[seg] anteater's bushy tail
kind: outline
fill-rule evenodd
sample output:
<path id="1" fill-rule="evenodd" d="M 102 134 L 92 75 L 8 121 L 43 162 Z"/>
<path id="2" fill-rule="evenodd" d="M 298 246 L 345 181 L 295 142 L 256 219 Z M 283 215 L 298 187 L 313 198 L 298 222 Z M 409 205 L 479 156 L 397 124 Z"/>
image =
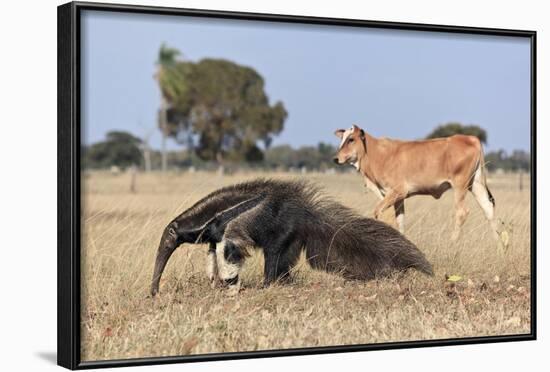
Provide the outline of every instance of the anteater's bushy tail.
<path id="1" fill-rule="evenodd" d="M 395 229 L 380 221 L 360 216 L 342 205 L 322 197 L 314 203 L 314 214 L 307 224 L 308 236 L 305 242 L 306 256 L 311 266 L 317 269 L 340 272 L 345 276 L 350 278 L 367 280 L 385 276 L 396 271 L 403 271 L 413 268 L 429 275 L 433 275 L 432 265 L 427 261 L 423 253 L 411 242 Z"/>

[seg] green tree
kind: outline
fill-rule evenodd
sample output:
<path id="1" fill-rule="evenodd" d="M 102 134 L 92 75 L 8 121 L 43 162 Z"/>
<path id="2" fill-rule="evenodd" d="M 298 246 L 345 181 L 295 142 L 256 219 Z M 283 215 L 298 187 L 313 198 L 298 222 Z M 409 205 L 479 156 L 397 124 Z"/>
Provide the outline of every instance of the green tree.
<path id="1" fill-rule="evenodd" d="M 273 168 L 280 167 L 289 168 L 287 167 L 293 166 L 294 158 L 294 150 L 291 146 L 287 145 L 280 145 L 278 146 L 273 146 L 266 150 L 265 157 L 265 161 L 266 165 Z"/>
<path id="2" fill-rule="evenodd" d="M 320 162 L 326 166 L 332 166 L 333 164 L 333 159 L 337 151 L 337 150 L 333 145 L 324 143 L 325 142 L 320 142 L 317 148 L 320 155 Z"/>
<path id="3" fill-rule="evenodd" d="M 516 171 L 519 170 L 529 171 L 531 166 L 531 159 L 530 154 L 525 151 L 521 150 L 514 150 L 510 156 L 510 159 L 512 170 Z"/>
<path id="4" fill-rule="evenodd" d="M 321 157 L 317 147 L 311 146 L 302 146 L 296 150 L 295 155 L 295 161 L 294 166 L 300 168 L 305 167 L 311 169 L 318 168 L 321 161 Z"/>
<path id="5" fill-rule="evenodd" d="M 134 165 L 141 165 L 142 161 L 142 155 L 139 147 L 141 140 L 127 132 L 117 131 L 112 131 L 106 134 L 106 140 L 94 144 L 84 149 L 83 158 L 83 163 L 85 167 L 94 168 L 107 168 L 111 166 L 117 166 L 123 168 Z"/>
<path id="6" fill-rule="evenodd" d="M 196 63 L 185 61 L 179 61 L 164 65 L 158 79 L 162 94 L 169 106 L 165 131 L 167 135 L 174 138 L 181 143 L 193 143 L 196 153 L 201 159 L 221 162 L 223 159 L 260 161 L 263 157 L 257 143 L 262 142 L 266 150 L 270 145 L 273 137 L 282 131 L 287 112 L 281 102 L 271 105 L 264 90 L 264 80 L 254 69 L 221 59 L 204 59 Z"/>
<path id="7" fill-rule="evenodd" d="M 443 124 L 434 129 L 426 138 L 430 139 L 435 138 L 448 137 L 453 135 L 458 134 L 470 135 L 478 137 L 481 143 L 486 144 L 487 142 L 487 134 L 485 130 L 480 127 L 476 125 L 464 125 L 454 122 Z"/>

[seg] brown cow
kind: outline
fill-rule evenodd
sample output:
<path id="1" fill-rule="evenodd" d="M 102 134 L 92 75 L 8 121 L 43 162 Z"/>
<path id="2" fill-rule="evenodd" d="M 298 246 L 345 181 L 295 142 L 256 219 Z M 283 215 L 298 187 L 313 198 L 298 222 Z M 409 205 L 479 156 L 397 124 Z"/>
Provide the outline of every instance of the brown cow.
<path id="1" fill-rule="evenodd" d="M 334 160 L 337 164 L 351 164 L 363 175 L 367 187 L 375 193 L 381 200 L 375 208 L 374 217 L 378 218 L 382 212 L 394 205 L 396 221 L 400 231 L 404 232 L 404 200 L 414 195 L 430 195 L 437 199 L 447 190 L 452 187 L 455 193 L 456 224 L 452 239 L 456 240 L 469 211 L 465 204 L 465 197 L 468 190 L 472 192 L 490 224 L 494 234 L 500 244 L 494 213 L 495 201 L 487 185 L 484 167 L 484 157 L 482 147 L 478 138 L 474 136 L 460 135 L 437 139 L 413 141 L 404 141 L 373 137 L 354 124 L 349 130 L 339 129 L 334 132 L 341 140 L 337 154 Z"/>

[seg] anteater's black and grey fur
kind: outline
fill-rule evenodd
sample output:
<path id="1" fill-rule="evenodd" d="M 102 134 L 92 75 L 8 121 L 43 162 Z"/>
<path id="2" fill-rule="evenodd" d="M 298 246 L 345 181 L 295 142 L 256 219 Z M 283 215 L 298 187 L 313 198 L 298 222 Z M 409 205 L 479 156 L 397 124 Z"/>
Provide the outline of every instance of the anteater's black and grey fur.
<path id="1" fill-rule="evenodd" d="M 339 272 L 349 278 L 367 280 L 387 275 L 393 272 L 414 268 L 432 276 L 432 267 L 423 254 L 416 246 L 396 230 L 382 222 L 361 216 L 350 209 L 321 195 L 317 188 L 306 182 L 269 180 L 261 179 L 222 188 L 213 192 L 199 201 L 168 224 L 162 236 L 156 259 L 151 290 L 152 296 L 158 292 L 160 278 L 167 262 L 176 247 L 184 243 L 210 243 L 209 255 L 213 258 L 212 264 L 218 266 L 214 272 L 219 274 L 220 279 L 231 285 L 239 284 L 238 271 L 247 255 L 247 248 L 262 248 L 265 257 L 264 282 L 266 286 L 274 281 L 286 277 L 303 250 L 312 268 L 334 272 Z"/>

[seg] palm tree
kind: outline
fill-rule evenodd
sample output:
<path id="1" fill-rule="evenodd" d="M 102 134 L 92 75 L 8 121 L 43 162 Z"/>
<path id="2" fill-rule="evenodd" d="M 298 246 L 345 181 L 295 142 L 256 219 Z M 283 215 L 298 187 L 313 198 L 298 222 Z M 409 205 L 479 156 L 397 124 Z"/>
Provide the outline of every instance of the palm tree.
<path id="1" fill-rule="evenodd" d="M 167 164 L 166 141 L 168 133 L 167 132 L 167 112 L 169 105 L 166 96 L 168 93 L 163 86 L 162 81 L 167 68 L 173 67 L 177 61 L 177 58 L 182 54 L 176 49 L 167 47 L 164 42 L 159 49 L 158 59 L 156 63 L 157 70 L 154 76 L 159 85 L 161 93 L 161 104 L 159 116 L 159 124 L 162 134 L 161 150 L 162 158 L 162 171 L 165 172 L 167 168 Z"/>

